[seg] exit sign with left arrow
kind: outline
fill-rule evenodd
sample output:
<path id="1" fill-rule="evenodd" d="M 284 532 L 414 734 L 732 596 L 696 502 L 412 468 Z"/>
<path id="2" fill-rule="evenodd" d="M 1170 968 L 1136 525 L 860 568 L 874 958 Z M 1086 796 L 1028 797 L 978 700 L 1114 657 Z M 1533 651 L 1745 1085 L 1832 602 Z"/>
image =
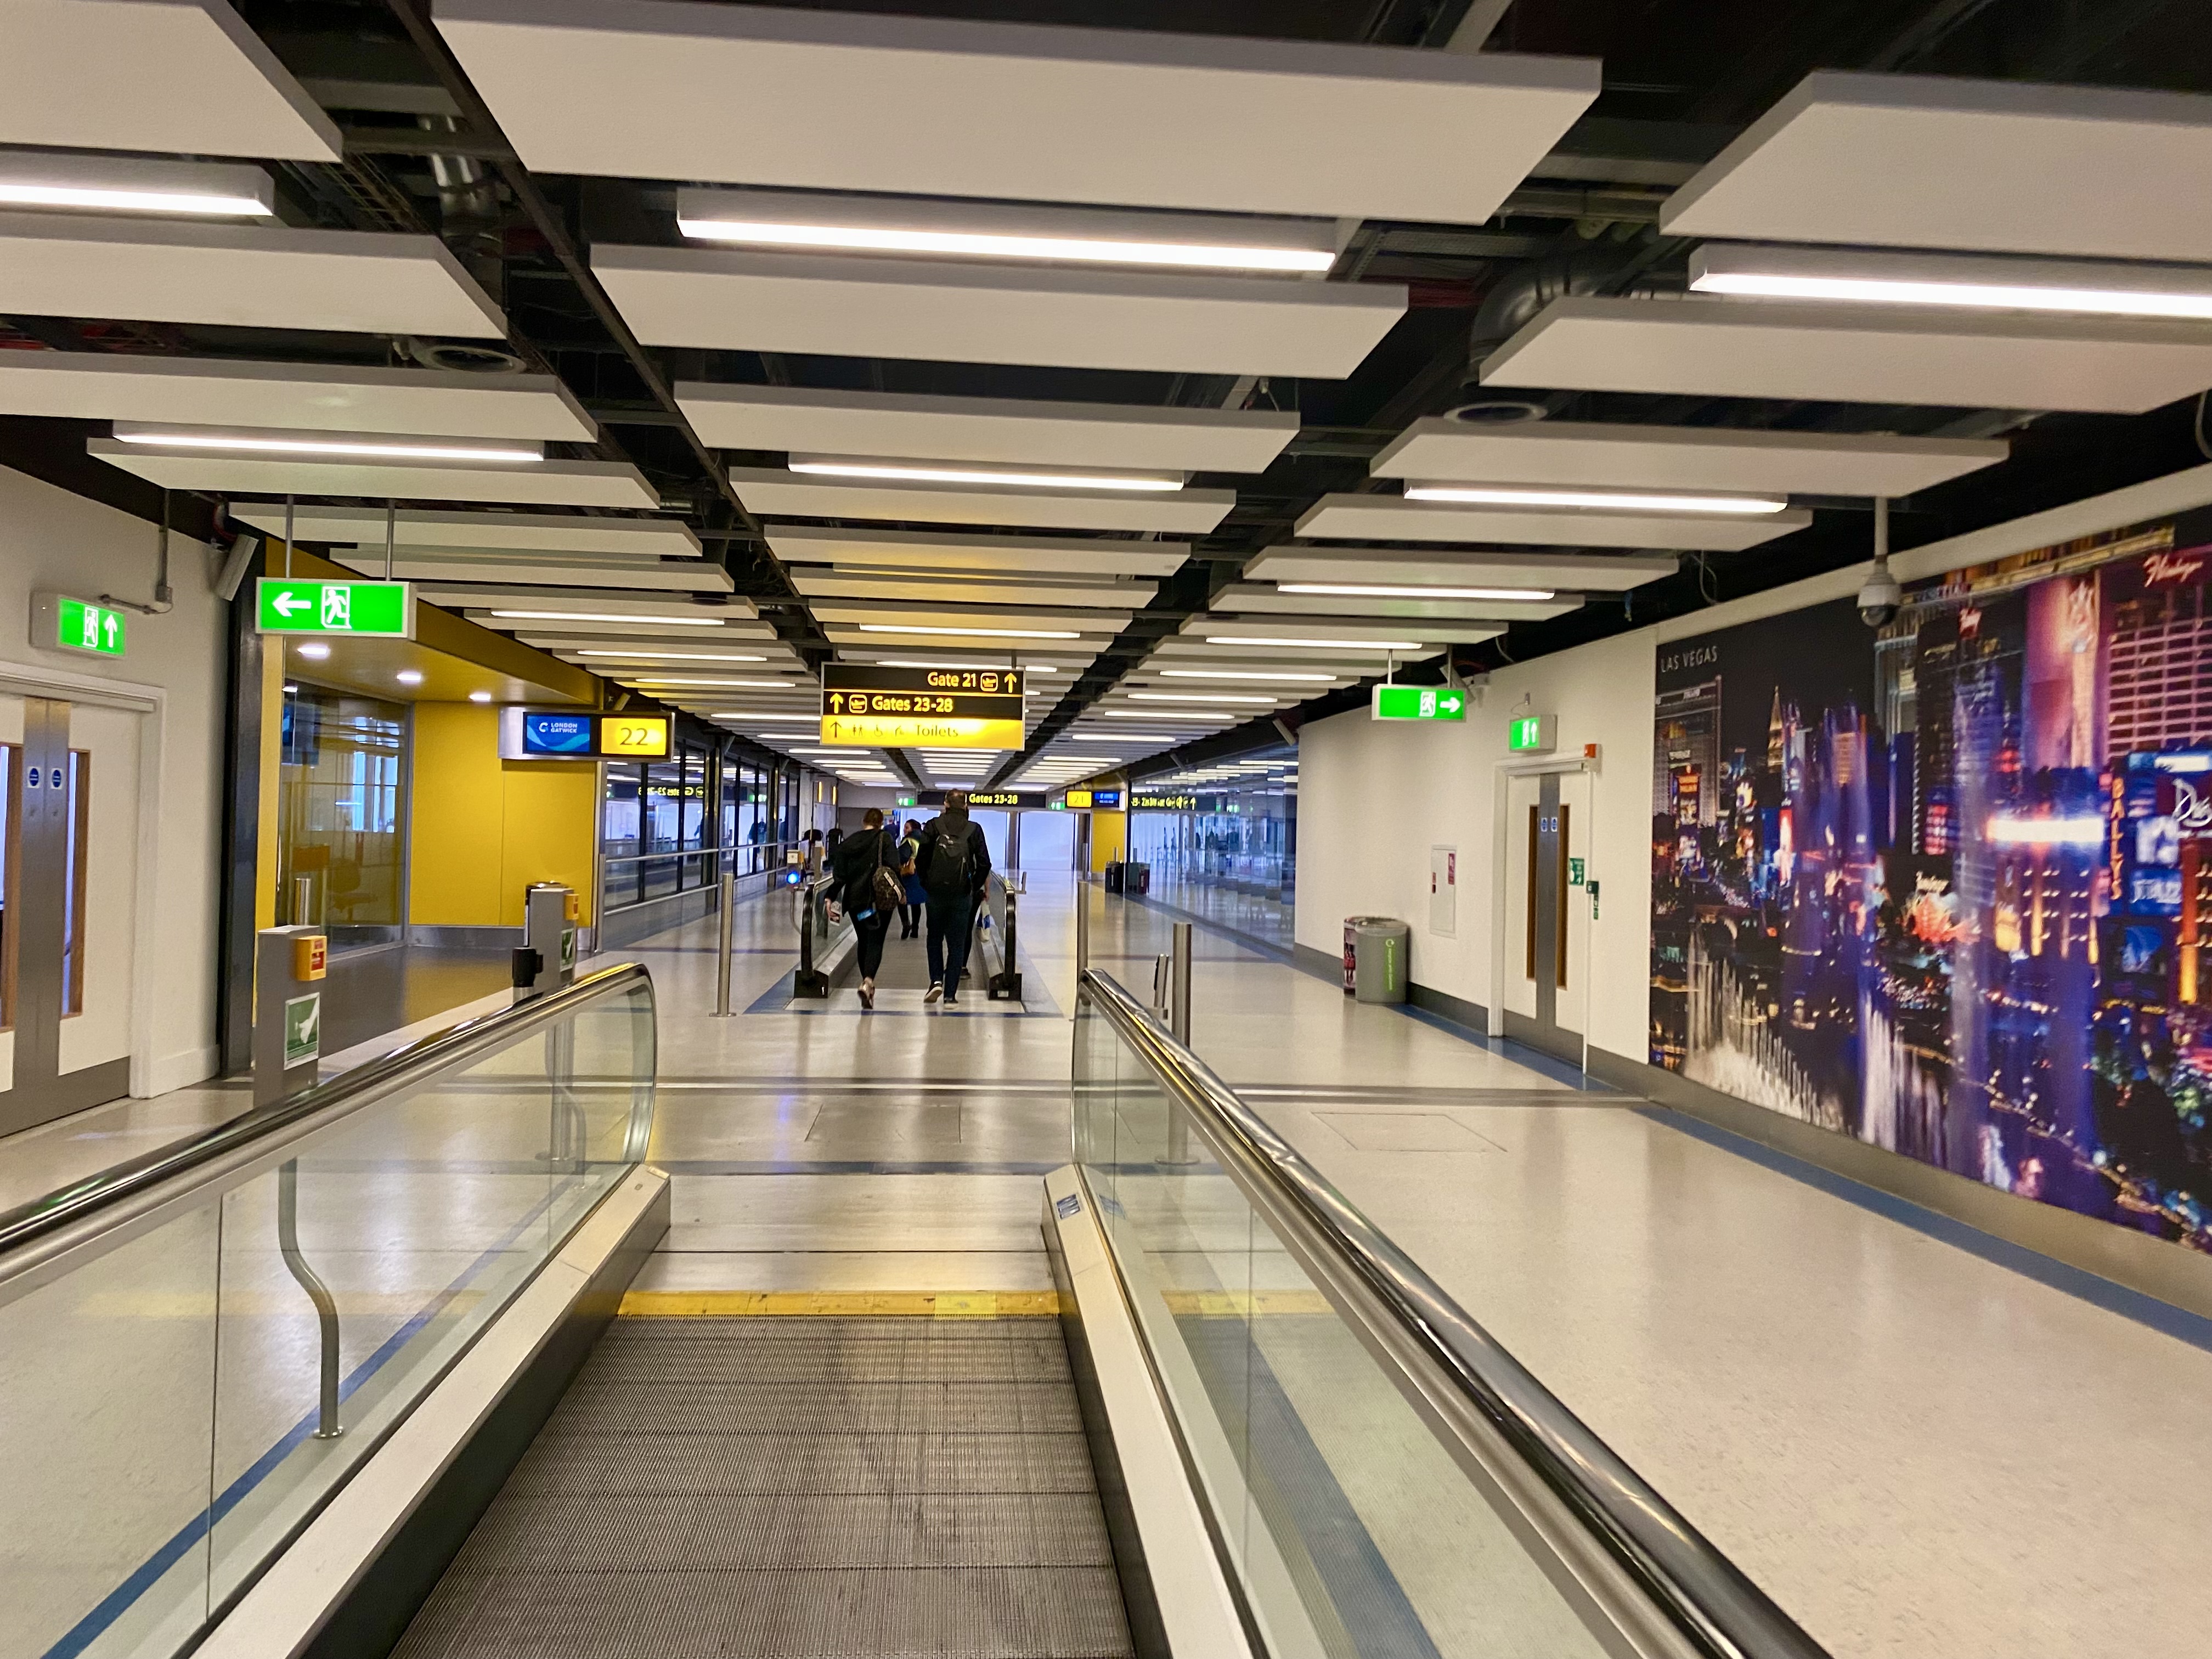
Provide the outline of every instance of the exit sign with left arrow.
<path id="1" fill-rule="evenodd" d="M 264 576 L 257 588 L 257 627 L 262 634 L 413 638 L 414 606 L 410 583 Z"/>
<path id="2" fill-rule="evenodd" d="M 59 594 L 40 592 L 33 596 L 32 643 L 39 648 L 69 650 L 120 659 L 127 653 L 127 619 L 121 610 Z"/>
<path id="3" fill-rule="evenodd" d="M 1468 698 L 1465 689 L 1455 686 L 1421 686 L 1381 684 L 1371 689 L 1370 717 L 1376 720 L 1464 721 Z"/>

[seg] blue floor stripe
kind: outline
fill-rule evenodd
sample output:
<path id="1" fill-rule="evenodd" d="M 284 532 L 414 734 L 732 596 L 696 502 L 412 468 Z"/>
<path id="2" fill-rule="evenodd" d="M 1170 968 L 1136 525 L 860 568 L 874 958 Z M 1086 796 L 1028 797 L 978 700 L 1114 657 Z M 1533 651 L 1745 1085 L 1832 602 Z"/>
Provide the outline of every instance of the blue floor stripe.
<path id="1" fill-rule="evenodd" d="M 74 1659 L 101 1635 L 278 1468 L 293 1449 L 312 1435 L 320 1418 L 319 1407 L 305 1414 L 205 1509 L 160 1547 L 112 1592 L 46 1650 L 44 1659 Z M 340 1382 L 340 1401 L 349 1399 L 513 1245 L 564 1194 L 550 1193 L 469 1267 Z"/>
<path id="2" fill-rule="evenodd" d="M 2212 1352 L 2212 1320 L 1990 1233 L 1957 1219 L 1687 1115 L 1656 1104 L 1639 1103 L 1633 1108 L 1640 1115 L 2030 1279 L 2207 1352 Z"/>

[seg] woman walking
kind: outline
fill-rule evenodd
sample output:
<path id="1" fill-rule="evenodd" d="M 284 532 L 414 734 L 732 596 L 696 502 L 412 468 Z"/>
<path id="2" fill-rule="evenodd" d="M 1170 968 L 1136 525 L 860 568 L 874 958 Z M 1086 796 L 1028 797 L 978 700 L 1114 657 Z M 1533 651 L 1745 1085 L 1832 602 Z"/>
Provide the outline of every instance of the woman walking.
<path id="1" fill-rule="evenodd" d="M 888 930 L 905 890 L 898 874 L 898 848 L 883 825 L 884 814 L 872 806 L 864 814 L 862 830 L 839 841 L 830 858 L 836 893 L 854 925 L 860 975 L 860 996 L 863 1007 L 872 1010 L 876 975 L 880 967 Z"/>
<path id="2" fill-rule="evenodd" d="M 920 928 L 926 896 L 917 865 L 921 845 L 921 823 L 916 820 L 907 820 L 899 846 L 899 856 L 905 899 L 900 912 L 902 926 L 902 939 L 915 939 Z"/>

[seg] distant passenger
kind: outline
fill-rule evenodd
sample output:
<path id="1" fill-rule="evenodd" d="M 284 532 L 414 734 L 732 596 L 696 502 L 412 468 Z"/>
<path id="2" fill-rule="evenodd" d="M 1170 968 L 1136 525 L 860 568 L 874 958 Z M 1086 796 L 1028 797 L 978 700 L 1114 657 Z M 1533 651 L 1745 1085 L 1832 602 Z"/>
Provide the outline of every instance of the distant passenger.
<path id="1" fill-rule="evenodd" d="M 923 827 L 917 866 L 927 902 L 927 957 L 931 982 L 924 1000 L 954 1005 L 970 942 L 976 902 L 983 893 L 992 866 L 983 832 L 969 817 L 965 791 L 949 792 L 943 812 Z"/>
<path id="2" fill-rule="evenodd" d="M 905 901 L 901 908 L 902 939 L 916 938 L 921 922 L 926 894 L 917 867 L 921 845 L 921 823 L 910 819 L 906 822 L 899 851 Z"/>
<path id="3" fill-rule="evenodd" d="M 833 857 L 844 838 L 844 832 L 841 826 L 834 825 L 828 830 L 824 844 L 826 854 Z"/>
<path id="4" fill-rule="evenodd" d="M 803 842 L 803 866 L 805 876 L 811 878 L 819 874 L 823 868 L 826 855 L 823 842 L 823 836 L 820 829 L 810 829 L 805 832 Z"/>
<path id="5" fill-rule="evenodd" d="M 898 848 L 884 828 L 881 809 L 871 807 L 864 812 L 862 830 L 839 840 L 830 858 L 836 891 L 854 927 L 860 975 L 860 997 L 864 1008 L 873 1009 L 875 984 L 896 900 L 904 891 L 897 873 Z"/>

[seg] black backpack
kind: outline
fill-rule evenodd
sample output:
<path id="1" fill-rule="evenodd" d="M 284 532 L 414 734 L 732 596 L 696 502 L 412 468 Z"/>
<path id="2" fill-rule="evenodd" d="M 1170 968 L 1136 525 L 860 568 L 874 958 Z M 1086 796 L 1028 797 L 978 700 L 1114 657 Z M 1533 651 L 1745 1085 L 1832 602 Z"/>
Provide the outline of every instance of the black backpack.
<path id="1" fill-rule="evenodd" d="M 964 894 L 970 888 L 969 838 L 973 832 L 969 820 L 953 824 L 941 817 L 933 821 L 926 832 L 919 865 L 925 889 L 931 893 L 946 895 Z"/>

